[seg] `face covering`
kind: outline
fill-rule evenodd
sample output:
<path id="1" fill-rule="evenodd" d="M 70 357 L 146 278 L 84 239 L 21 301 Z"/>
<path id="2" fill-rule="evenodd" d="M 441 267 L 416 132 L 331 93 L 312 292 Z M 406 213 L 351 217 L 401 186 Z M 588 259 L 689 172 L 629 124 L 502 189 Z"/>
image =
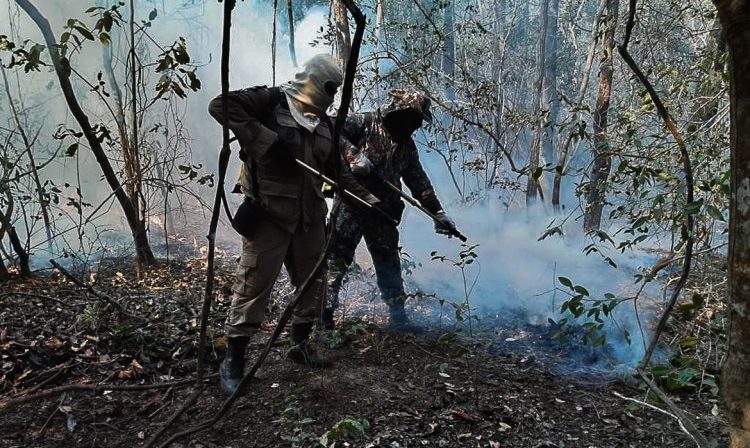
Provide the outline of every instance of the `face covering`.
<path id="1" fill-rule="evenodd" d="M 423 119 L 432 122 L 432 115 L 430 111 L 431 102 L 427 96 L 414 90 L 406 89 L 393 89 L 388 93 L 389 99 L 379 110 L 381 115 L 384 127 L 395 141 L 400 142 L 409 138 L 414 131 L 421 127 Z"/>
<path id="2" fill-rule="evenodd" d="M 413 132 L 421 127 L 423 119 L 422 113 L 411 108 L 391 112 L 383 118 L 383 125 L 388 132 L 395 141 L 400 142 L 409 138 Z"/>
<path id="3" fill-rule="evenodd" d="M 285 83 L 281 87 L 284 92 L 297 103 L 304 113 L 323 115 L 333 102 L 338 87 L 343 83 L 343 73 L 334 57 L 324 54 L 320 54 L 313 57 L 304 64 L 302 68 L 295 76 L 294 80 Z"/>

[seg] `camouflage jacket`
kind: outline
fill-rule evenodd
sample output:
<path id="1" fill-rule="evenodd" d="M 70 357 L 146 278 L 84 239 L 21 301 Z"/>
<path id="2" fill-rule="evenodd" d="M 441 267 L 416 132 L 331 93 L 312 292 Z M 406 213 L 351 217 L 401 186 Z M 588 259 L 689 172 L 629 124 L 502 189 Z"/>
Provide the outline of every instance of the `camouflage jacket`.
<path id="1" fill-rule="evenodd" d="M 372 162 L 374 172 L 367 175 L 355 175 L 357 181 L 364 186 L 388 206 L 398 208 L 398 214 L 403 208 L 403 203 L 399 195 L 383 183 L 382 178 L 389 181 L 400 188 L 402 180 L 411 193 L 425 208 L 434 213 L 443 210 L 432 185 L 420 162 L 418 150 L 412 138 L 400 143 L 393 141 L 383 127 L 377 112 L 355 113 L 348 117 L 344 129 L 345 136 L 353 144 L 346 151 L 346 157 L 350 162 L 360 151 Z"/>

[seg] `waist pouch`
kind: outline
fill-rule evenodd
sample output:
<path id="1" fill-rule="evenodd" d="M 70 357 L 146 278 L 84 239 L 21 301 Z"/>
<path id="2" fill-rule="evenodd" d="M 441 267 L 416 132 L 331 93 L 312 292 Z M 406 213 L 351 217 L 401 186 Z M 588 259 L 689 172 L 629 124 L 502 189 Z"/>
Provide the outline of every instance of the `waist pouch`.
<path id="1" fill-rule="evenodd" d="M 266 216 L 266 209 L 264 205 L 260 200 L 245 196 L 244 200 L 235 213 L 231 223 L 234 230 L 244 237 L 249 239 L 253 237 L 259 223 Z"/>

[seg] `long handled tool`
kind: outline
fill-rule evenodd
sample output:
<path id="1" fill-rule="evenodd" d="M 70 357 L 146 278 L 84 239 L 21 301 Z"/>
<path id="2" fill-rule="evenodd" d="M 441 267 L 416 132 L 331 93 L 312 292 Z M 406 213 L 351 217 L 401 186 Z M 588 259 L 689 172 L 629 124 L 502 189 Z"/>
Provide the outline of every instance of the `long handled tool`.
<path id="1" fill-rule="evenodd" d="M 405 200 L 410 204 L 437 222 L 438 217 L 424 207 L 415 199 L 403 191 L 397 186 L 385 179 L 380 178 L 384 184 L 396 192 Z M 467 241 L 467 237 L 464 235 L 454 227 L 455 228 L 449 229 L 450 235 L 457 237 L 460 241 L 465 242 Z"/>
<path id="2" fill-rule="evenodd" d="M 381 209 L 374 206 L 350 191 L 344 188 L 339 188 L 338 183 L 319 171 L 298 159 L 295 158 L 296 163 L 311 174 L 317 177 L 334 188 L 339 190 L 344 195 L 352 199 L 368 209 L 373 210 L 380 214 L 383 218 L 397 226 L 399 222 L 395 220 L 389 215 Z M 237 137 L 230 138 L 230 143 L 237 141 Z M 225 206 L 229 207 L 226 203 Z"/>
<path id="3" fill-rule="evenodd" d="M 324 174 L 298 159 L 295 159 L 296 163 L 311 174 L 317 177 L 334 188 L 339 190 L 344 195 L 354 200 L 367 208 L 377 212 L 385 219 L 391 222 L 395 225 L 399 223 L 381 209 L 370 204 L 363 199 L 346 189 L 340 188 L 336 182 Z"/>

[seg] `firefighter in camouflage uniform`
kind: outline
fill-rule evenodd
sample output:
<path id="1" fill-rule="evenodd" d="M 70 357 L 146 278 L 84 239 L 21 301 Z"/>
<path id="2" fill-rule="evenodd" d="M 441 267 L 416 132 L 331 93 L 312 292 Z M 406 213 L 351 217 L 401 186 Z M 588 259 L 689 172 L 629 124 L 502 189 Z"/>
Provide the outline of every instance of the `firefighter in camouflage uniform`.
<path id="1" fill-rule="evenodd" d="M 430 100 L 420 93 L 412 90 L 394 89 L 389 94 L 389 101 L 374 112 L 354 114 L 348 117 L 343 133 L 352 144 L 347 151 L 346 158 L 357 181 L 382 201 L 381 206 L 399 223 L 405 206 L 399 194 L 387 186 L 384 181 L 388 181 L 400 188 L 402 180 L 421 205 L 436 216 L 435 231 L 442 234 L 449 234 L 456 229 L 453 221 L 446 215 L 422 166 L 412 134 L 422 126 L 423 121 L 431 122 Z M 372 257 L 382 298 L 389 307 L 390 327 L 396 330 L 411 332 L 420 330 L 408 320 L 404 307 L 406 297 L 403 285 L 399 249 L 399 233 L 396 225 L 388 225 L 372 216 L 347 204 L 343 204 L 335 224 L 337 235 L 334 246 L 329 256 L 327 304 L 320 321 L 327 330 L 334 328 L 333 314 L 339 303 L 339 292 L 349 266 L 353 261 L 356 248 L 363 237 Z"/>

